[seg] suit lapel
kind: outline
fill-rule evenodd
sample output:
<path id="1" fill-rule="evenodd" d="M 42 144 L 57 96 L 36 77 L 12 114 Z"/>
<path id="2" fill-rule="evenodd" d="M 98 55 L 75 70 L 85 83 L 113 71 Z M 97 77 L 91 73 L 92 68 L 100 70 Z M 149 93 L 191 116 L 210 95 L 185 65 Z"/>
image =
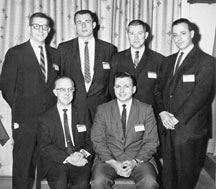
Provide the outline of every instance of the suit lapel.
<path id="1" fill-rule="evenodd" d="M 130 67 L 128 68 L 132 71 L 132 75 L 135 76 L 135 70 L 132 57 L 131 50 L 130 48 L 126 50 L 125 55 L 126 59 L 125 64 L 128 64 L 126 65 L 124 66 L 126 67 Z"/>
<path id="2" fill-rule="evenodd" d="M 56 105 L 53 112 L 53 116 L 54 120 L 53 123 L 54 123 L 54 127 L 56 127 L 57 134 L 58 134 L 60 139 L 59 140 L 61 144 L 62 147 L 65 147 L 65 141 L 64 137 L 63 128 L 62 128 L 63 126 L 61 122 L 60 116 Z"/>
<path id="3" fill-rule="evenodd" d="M 127 125 L 126 130 L 126 136 L 128 139 L 127 135 L 132 133 L 134 133 L 129 130 L 134 129 L 134 127 L 138 119 L 138 114 L 137 110 L 136 106 L 137 107 L 133 99 L 131 107 L 129 114 Z"/>
<path id="4" fill-rule="evenodd" d="M 74 145 L 76 145 L 77 137 L 78 137 L 77 134 L 76 130 L 77 131 L 76 125 L 77 127 L 78 119 L 78 114 L 76 108 L 75 109 L 72 105 L 72 117 L 71 117 L 72 119 L 72 123 L 71 124 L 73 137 L 74 143 Z"/>
<path id="5" fill-rule="evenodd" d="M 117 100 L 113 101 L 111 108 L 112 112 L 111 110 L 112 116 L 112 123 L 117 123 L 111 126 L 113 127 L 117 127 L 116 128 L 117 133 L 119 130 L 119 136 L 120 134 L 119 138 L 120 137 L 122 136 L 123 138 L 123 130 L 121 121 L 121 117 L 119 108 L 117 102 Z"/>
<path id="6" fill-rule="evenodd" d="M 37 58 L 32 46 L 31 45 L 29 40 L 27 43 L 26 50 L 26 54 L 29 54 L 29 58 L 30 58 L 29 62 L 33 64 L 36 68 L 40 74 L 41 75 L 41 79 L 45 78 L 44 77 L 40 67 L 40 65 Z"/>

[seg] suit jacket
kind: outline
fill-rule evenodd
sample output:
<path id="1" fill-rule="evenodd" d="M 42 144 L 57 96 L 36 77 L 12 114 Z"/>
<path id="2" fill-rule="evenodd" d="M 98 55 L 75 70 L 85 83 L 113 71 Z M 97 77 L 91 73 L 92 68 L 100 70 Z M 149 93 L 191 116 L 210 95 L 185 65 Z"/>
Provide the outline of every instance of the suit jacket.
<path id="1" fill-rule="evenodd" d="M 111 159 L 114 159 L 118 161 L 137 159 L 145 161 L 149 161 L 155 164 L 153 156 L 159 143 L 156 123 L 153 111 L 151 106 L 141 102 L 133 98 L 131 109 L 129 115 L 127 124 L 125 138 L 124 136 L 121 122 L 121 118 L 117 102 L 117 100 L 113 100 L 107 103 L 98 106 L 97 111 L 91 132 L 91 139 L 93 143 L 93 147 L 96 154 L 96 162 L 100 161 L 104 162 Z M 137 126 L 144 125 L 145 130 L 136 131 Z"/>
<path id="2" fill-rule="evenodd" d="M 112 94 L 112 98 L 116 98 L 115 97 L 113 89 L 113 78 L 115 73 L 118 72 L 125 72 L 129 73 L 135 77 L 137 82 L 137 90 L 134 96 L 134 97 L 142 102 L 144 102 L 150 104 L 154 106 L 153 89 L 154 91 L 155 82 L 158 74 L 160 63 L 162 62 L 163 56 L 160 54 L 151 50 L 146 48 L 141 58 L 137 68 L 135 70 L 134 67 L 131 53 L 131 49 L 130 48 L 128 49 L 118 53 L 113 57 L 112 61 L 112 65 L 110 77 L 110 86 L 109 84 L 110 93 Z"/>
<path id="3" fill-rule="evenodd" d="M 99 104 L 106 102 L 110 99 L 108 91 L 108 87 L 109 79 L 110 69 L 103 69 L 103 62 L 109 63 L 109 68 L 112 55 L 118 50 L 114 46 L 106 42 L 102 41 L 98 39 L 95 39 L 95 53 L 94 74 L 93 79 L 90 87 L 88 92 L 86 91 L 84 77 L 81 70 L 81 63 L 79 49 L 78 38 L 74 39 L 60 44 L 58 48 L 61 54 L 62 65 L 61 70 L 63 75 L 71 77 L 74 80 L 76 89 L 74 103 L 77 106 L 81 106 L 80 108 L 86 109 L 86 108 L 90 110 L 92 120 L 93 120 L 96 109 Z"/>
<path id="4" fill-rule="evenodd" d="M 5 60 L 3 64 L 2 73 L 0 79 L 0 87 L 3 96 L 10 106 L 12 110 L 12 117 L 14 122 L 21 123 L 28 118 L 32 118 L 37 117 L 40 113 L 44 112 L 47 108 L 55 104 L 56 99 L 52 91 L 54 87 L 54 79 L 57 77 L 58 65 L 60 62 L 60 56 L 57 50 L 49 46 L 45 46 L 47 54 L 48 74 L 48 78 L 47 82 L 44 81 L 42 72 L 36 56 L 32 47 L 29 40 L 24 43 L 9 49 L 5 56 Z"/>
<path id="5" fill-rule="evenodd" d="M 215 70 L 214 59 L 210 56 L 205 53 L 195 46 L 183 61 L 181 65 L 173 77 L 173 72 L 175 61 L 177 57 L 177 53 L 170 56 L 166 58 L 162 64 L 160 72 L 158 81 L 154 92 L 157 105 L 157 112 L 167 111 L 173 114 L 180 121 L 176 126 L 175 132 L 176 134 L 176 139 L 184 140 L 190 137 L 195 137 L 205 135 L 211 125 L 211 105 L 214 94 L 214 84 Z M 160 132 L 163 133 L 165 129 L 160 122 L 159 126 Z"/>
<path id="6" fill-rule="evenodd" d="M 63 162 L 68 156 L 67 151 L 65 147 L 65 142 L 63 130 L 61 121 L 57 106 L 53 106 L 39 118 L 39 124 L 38 139 L 39 147 L 41 158 L 40 167 L 41 165 L 41 169 L 40 177 L 43 178 L 47 173 L 51 167 L 57 164 L 63 164 Z M 75 148 L 75 151 L 79 151 L 83 149 L 87 151 L 91 154 L 93 154 L 92 145 L 90 138 L 90 128 L 91 124 L 88 113 L 83 112 L 79 111 L 72 105 L 72 130 Z M 86 126 L 86 131 L 82 132 L 78 132 L 77 125 L 81 124 Z"/>

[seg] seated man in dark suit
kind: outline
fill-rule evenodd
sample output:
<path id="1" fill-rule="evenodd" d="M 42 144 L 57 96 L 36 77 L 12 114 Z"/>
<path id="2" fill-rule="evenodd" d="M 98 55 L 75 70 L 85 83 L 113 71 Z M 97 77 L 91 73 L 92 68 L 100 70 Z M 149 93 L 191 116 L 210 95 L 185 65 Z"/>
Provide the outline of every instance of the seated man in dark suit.
<path id="1" fill-rule="evenodd" d="M 156 180 L 156 165 L 153 156 L 159 143 L 156 123 L 152 107 L 151 106 L 132 97 L 132 96 L 136 91 L 136 81 L 129 73 L 118 72 L 114 77 L 114 91 L 117 98 L 107 103 L 98 106 L 95 118 L 91 132 L 91 139 L 93 143 L 93 148 L 96 154 L 95 163 L 93 167 L 92 178 L 92 189 L 112 188 L 114 184 L 114 179 L 120 176 L 123 177 L 130 178 L 136 183 L 136 188 L 155 189 L 159 187 L 159 186 Z"/>
<path id="2" fill-rule="evenodd" d="M 72 105 L 73 96 L 75 90 L 73 81 L 67 77 L 60 77 L 55 82 L 55 87 L 53 91 L 57 99 L 57 104 L 40 117 L 40 121 L 39 134 L 38 138 L 41 157 L 41 163 L 43 168 L 41 178 L 46 178 L 50 187 L 53 189 L 63 189 L 67 188 L 80 189 L 85 189 L 89 188 L 89 182 L 92 163 L 92 144 L 90 138 L 90 122 L 89 115 L 85 112 L 81 112 Z"/>

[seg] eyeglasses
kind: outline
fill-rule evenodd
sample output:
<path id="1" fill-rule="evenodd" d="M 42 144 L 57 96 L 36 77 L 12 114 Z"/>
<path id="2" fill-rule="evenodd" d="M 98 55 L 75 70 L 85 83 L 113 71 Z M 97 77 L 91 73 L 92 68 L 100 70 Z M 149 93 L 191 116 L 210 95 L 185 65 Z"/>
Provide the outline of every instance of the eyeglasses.
<path id="1" fill-rule="evenodd" d="M 35 30 L 39 30 L 41 27 L 44 31 L 48 31 L 49 30 L 49 26 L 47 25 L 31 24 L 29 25 L 32 26 Z"/>
<path id="2" fill-rule="evenodd" d="M 54 90 L 58 90 L 62 93 L 68 92 L 71 93 L 75 91 L 75 88 L 57 88 Z"/>

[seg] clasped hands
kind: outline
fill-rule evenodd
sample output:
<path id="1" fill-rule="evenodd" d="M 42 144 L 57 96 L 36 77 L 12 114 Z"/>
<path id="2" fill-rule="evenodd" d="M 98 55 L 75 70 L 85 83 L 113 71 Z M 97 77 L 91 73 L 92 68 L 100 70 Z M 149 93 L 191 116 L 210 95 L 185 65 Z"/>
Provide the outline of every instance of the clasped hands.
<path id="1" fill-rule="evenodd" d="M 128 160 L 121 162 L 115 160 L 111 160 L 109 163 L 115 170 L 118 175 L 124 177 L 128 177 L 130 176 L 133 169 L 137 164 L 135 160 Z"/>
<path id="2" fill-rule="evenodd" d="M 166 129 L 170 129 L 173 130 L 175 129 L 175 125 L 179 122 L 175 117 L 174 115 L 166 111 L 163 111 L 159 114 L 163 124 Z"/>
<path id="3" fill-rule="evenodd" d="M 88 162 L 87 160 L 81 152 L 75 152 L 66 158 L 68 164 L 69 163 L 75 166 L 82 167 L 80 166 L 85 166 L 86 162 L 87 164 Z"/>

